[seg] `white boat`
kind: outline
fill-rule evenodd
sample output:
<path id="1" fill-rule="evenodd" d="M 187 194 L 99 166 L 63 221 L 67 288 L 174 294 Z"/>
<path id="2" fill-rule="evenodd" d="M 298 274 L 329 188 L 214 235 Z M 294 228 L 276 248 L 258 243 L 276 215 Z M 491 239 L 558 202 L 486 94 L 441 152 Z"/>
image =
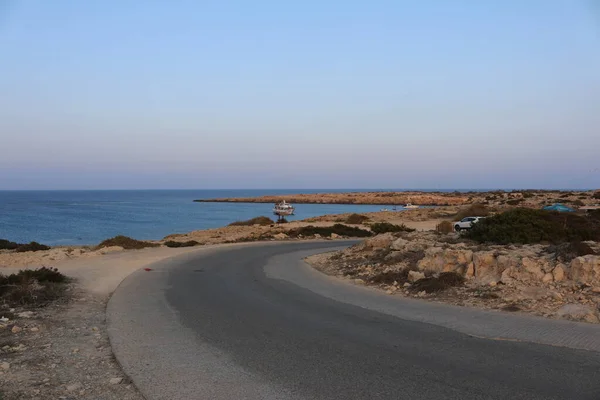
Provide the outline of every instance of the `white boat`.
<path id="1" fill-rule="evenodd" d="M 278 203 L 274 205 L 273 212 L 274 214 L 280 216 L 285 216 L 294 215 L 295 208 L 284 200 L 280 203 Z"/>
<path id="2" fill-rule="evenodd" d="M 421 207 L 417 205 L 412 205 L 411 203 L 407 203 L 404 207 L 406 209 L 416 209 Z"/>

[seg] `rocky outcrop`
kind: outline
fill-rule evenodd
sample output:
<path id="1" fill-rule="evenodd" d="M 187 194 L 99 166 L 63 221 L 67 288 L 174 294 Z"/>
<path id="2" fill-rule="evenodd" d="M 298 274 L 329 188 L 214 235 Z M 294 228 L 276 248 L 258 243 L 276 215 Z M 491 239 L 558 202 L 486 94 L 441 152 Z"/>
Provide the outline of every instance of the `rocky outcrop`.
<path id="1" fill-rule="evenodd" d="M 585 255 L 587 256 L 578 257 L 572 260 L 569 271 L 569 278 L 577 282 L 589 284 L 600 282 L 600 257 L 595 255 Z"/>
<path id="2" fill-rule="evenodd" d="M 368 239 L 337 254 L 324 269 L 336 275 L 362 280 L 366 284 L 382 285 L 387 292 L 411 294 L 411 287 L 416 286 L 421 279 L 436 279 L 446 272 L 455 273 L 466 279 L 464 289 L 456 288 L 452 291 L 454 298 L 449 295 L 442 296 L 443 300 L 468 305 L 479 304 L 487 307 L 493 303 L 497 309 L 530 311 L 538 315 L 596 323 L 600 321 L 600 254 L 591 254 L 571 259 L 559 258 L 555 246 L 534 245 L 486 246 L 462 241 L 459 235 L 439 235 L 433 232 L 414 232 L 379 235 Z M 591 247 L 597 247 L 597 243 L 590 243 Z"/>

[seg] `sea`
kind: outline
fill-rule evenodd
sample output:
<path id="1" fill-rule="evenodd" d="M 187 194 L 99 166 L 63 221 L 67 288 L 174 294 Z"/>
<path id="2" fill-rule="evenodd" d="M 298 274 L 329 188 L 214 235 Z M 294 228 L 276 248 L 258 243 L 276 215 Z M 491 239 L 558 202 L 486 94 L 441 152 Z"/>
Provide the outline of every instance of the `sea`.
<path id="1" fill-rule="evenodd" d="M 199 203 L 192 200 L 228 197 L 250 197 L 267 195 L 307 193 L 325 193 L 355 191 L 374 191 L 361 189 L 329 190 L 288 189 L 284 190 L 101 190 L 79 191 L 0 191 L 0 238 L 21 243 L 35 241 L 49 245 L 92 245 L 117 235 L 124 235 L 143 240 L 161 239 L 167 235 L 224 226 L 234 221 L 245 220 L 262 215 L 272 217 L 272 203 Z M 289 220 L 297 220 L 327 214 L 354 212 L 358 213 L 376 211 L 388 206 L 366 205 L 296 204 L 296 214 Z"/>

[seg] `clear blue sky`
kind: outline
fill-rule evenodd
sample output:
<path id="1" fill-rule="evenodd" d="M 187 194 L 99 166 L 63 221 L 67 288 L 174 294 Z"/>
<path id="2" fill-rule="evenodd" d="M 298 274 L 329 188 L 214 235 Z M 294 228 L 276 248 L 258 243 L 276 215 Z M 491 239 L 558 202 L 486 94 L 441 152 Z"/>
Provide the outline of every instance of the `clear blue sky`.
<path id="1" fill-rule="evenodd" d="M 288 2 L 271 0 L 135 1 L 0 0 L 0 189 L 197 188 L 441 188 L 600 187 L 600 7 L 595 0 L 521 0 L 481 1 L 464 0 L 364 1 L 343 0 Z"/>

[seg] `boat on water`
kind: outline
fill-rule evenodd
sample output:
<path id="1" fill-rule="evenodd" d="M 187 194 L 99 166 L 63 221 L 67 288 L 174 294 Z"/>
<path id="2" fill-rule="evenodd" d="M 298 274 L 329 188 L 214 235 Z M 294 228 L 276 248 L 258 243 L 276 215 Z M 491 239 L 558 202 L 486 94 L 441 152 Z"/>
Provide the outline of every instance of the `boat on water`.
<path id="1" fill-rule="evenodd" d="M 417 205 L 412 205 L 411 203 L 407 203 L 404 207 L 406 209 L 416 209 L 421 207 Z"/>
<path id="2" fill-rule="evenodd" d="M 273 211 L 274 215 L 281 217 L 287 216 L 294 215 L 295 208 L 284 200 L 281 202 L 274 205 Z"/>

